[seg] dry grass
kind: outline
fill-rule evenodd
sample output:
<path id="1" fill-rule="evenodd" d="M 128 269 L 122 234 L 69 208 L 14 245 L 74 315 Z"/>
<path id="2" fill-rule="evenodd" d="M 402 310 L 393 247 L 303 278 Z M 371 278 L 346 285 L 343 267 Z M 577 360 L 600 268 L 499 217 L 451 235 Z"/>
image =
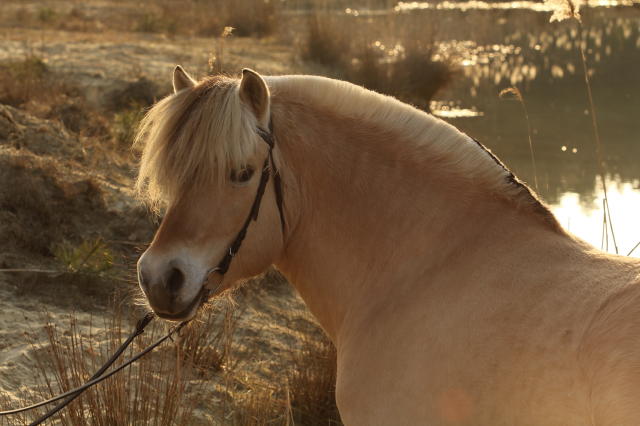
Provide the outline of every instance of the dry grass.
<path id="1" fill-rule="evenodd" d="M 336 353 L 334 347 L 319 330 L 313 331 L 309 330 L 305 333 L 300 333 L 298 337 L 303 349 L 291 352 L 291 357 L 283 383 L 275 383 L 270 386 L 253 384 L 248 391 L 238 394 L 239 398 L 235 401 L 232 416 L 232 423 L 236 425 L 253 426 L 273 424 L 325 425 L 342 425 L 335 401 L 336 363 Z"/>
<path id="2" fill-rule="evenodd" d="M 144 109 L 154 103 L 163 93 L 157 85 L 144 77 L 122 85 L 104 94 L 104 106 L 93 105 L 86 100 L 84 92 L 66 77 L 51 71 L 40 57 L 31 56 L 21 60 L 0 62 L 0 104 L 5 104 L 20 108 L 40 118 L 58 121 L 68 130 L 79 136 L 98 142 L 103 148 L 105 142 L 114 142 L 110 149 L 114 148 L 121 153 L 128 153 L 137 126 L 144 113 Z"/>
<path id="3" fill-rule="evenodd" d="M 71 6 L 62 2 L 46 2 L 36 7 L 23 6 L 15 8 L 5 14 L 5 19 L 0 26 L 41 29 L 52 29 L 85 32 L 121 31 L 155 33 L 171 36 L 177 35 L 198 36 L 218 36 L 226 26 L 235 27 L 237 36 L 250 36 L 263 37 L 271 35 L 276 32 L 280 2 L 265 0 L 238 0 L 231 2 L 224 0 L 189 0 L 178 2 L 170 0 L 152 0 L 145 3 L 145 7 L 141 8 L 133 2 L 115 2 L 101 5 L 76 3 Z"/>
<path id="4" fill-rule="evenodd" d="M 3 245 L 8 249 L 25 249 L 32 253 L 51 256 L 54 245 L 63 241 L 65 235 L 73 234 L 78 225 L 90 219 L 84 217 L 85 212 L 103 210 L 104 206 L 101 192 L 97 185 L 90 180 L 76 182 L 73 186 L 58 179 L 53 165 L 43 165 L 39 167 L 31 161 L 22 158 L 0 159 L 0 181 L 3 185 L 0 189 L 0 233 L 3 237 Z"/>
<path id="5" fill-rule="evenodd" d="M 289 374 L 288 387 L 288 399 L 289 411 L 295 424 L 308 425 L 332 425 L 341 424 L 340 417 L 335 402 L 336 364 L 336 349 L 323 335 L 320 339 L 317 335 L 311 340 L 308 335 L 300 335 L 301 340 L 305 342 L 304 349 L 295 353 L 293 357 L 293 367 Z"/>
<path id="6" fill-rule="evenodd" d="M 238 370 L 238 359 L 233 358 L 233 337 L 240 313 L 227 303 L 216 309 L 210 308 L 183 330 L 179 338 L 140 360 L 137 364 L 87 391 L 56 416 L 54 420 L 65 426 L 128 424 L 183 425 L 206 424 L 199 410 L 205 409 L 235 425 L 297 424 L 312 425 L 341 425 L 334 398 L 335 376 L 335 348 L 315 331 L 299 335 L 304 349 L 291 354 L 292 362 L 282 383 L 273 382 L 267 388 L 263 384 L 247 382 L 243 372 Z M 61 327 L 46 317 L 44 329 L 29 334 L 32 344 L 34 379 L 41 385 L 20 395 L 24 404 L 48 398 L 78 386 L 88 379 L 121 343 L 132 327 L 131 312 L 120 303 L 114 309 L 114 313 L 101 328 L 82 322 L 72 313 Z M 166 328 L 157 320 L 124 355 L 126 359 L 155 340 Z M 5 423 L 0 417 L 0 424 L 27 424 L 43 414 L 44 409 L 13 417 L 11 423 Z M 7 395 L 0 395 L 0 409 L 13 405 Z M 211 402 L 213 398 L 221 401 L 216 407 Z M 44 337 L 44 344 L 37 336 Z"/>
<path id="7" fill-rule="evenodd" d="M 174 2 L 163 0 L 155 0 L 149 9 L 152 10 L 135 17 L 129 27 L 135 31 L 176 35 L 218 36 L 227 27 L 234 27 L 236 36 L 245 37 L 249 36 L 260 37 L 269 36 L 275 32 L 278 12 L 278 2 L 261 0 L 238 0 L 231 2 L 221 0 L 193 1 L 181 2 L 179 6 Z"/>
<path id="8" fill-rule="evenodd" d="M 52 71 L 40 57 L 31 55 L 21 59 L 0 62 L 0 104 L 9 105 L 23 109 L 41 118 L 58 120 L 68 129 L 73 132 L 89 136 L 99 136 L 104 133 L 106 119 L 87 103 L 81 90 L 64 76 Z"/>
<path id="9" fill-rule="evenodd" d="M 215 325 L 222 317 L 232 321 L 233 311 L 229 310 L 209 310 L 202 321 L 194 321 L 181 332 L 180 336 L 172 345 L 164 347 L 145 357 L 128 369 L 85 392 L 66 408 L 56 415 L 55 420 L 63 425 L 82 425 L 91 424 L 102 425 L 125 424 L 190 425 L 198 423 L 196 415 L 197 408 L 205 403 L 210 394 L 205 391 L 208 379 L 220 372 L 226 362 L 223 335 Z M 44 327 L 45 343 L 37 343 L 33 334 L 34 374 L 40 385 L 38 389 L 22 395 L 25 401 L 33 401 L 50 397 L 81 385 L 100 367 L 123 340 L 131 328 L 130 314 L 121 306 L 115 309 L 114 314 L 101 329 L 91 326 L 81 326 L 76 316 L 70 315 L 63 331 L 49 319 Z M 163 325 L 157 320 L 125 354 L 127 358 L 148 345 L 165 331 Z M 26 413 L 13 424 L 26 424 L 41 415 L 44 411 Z"/>

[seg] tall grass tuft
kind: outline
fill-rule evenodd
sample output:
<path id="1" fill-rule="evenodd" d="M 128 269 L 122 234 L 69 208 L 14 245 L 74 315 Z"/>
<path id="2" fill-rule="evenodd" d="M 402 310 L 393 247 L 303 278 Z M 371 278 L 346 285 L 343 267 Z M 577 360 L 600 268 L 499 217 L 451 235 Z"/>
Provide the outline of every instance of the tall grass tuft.
<path id="1" fill-rule="evenodd" d="M 335 400 L 336 366 L 336 349 L 319 330 L 308 330 L 298 335 L 299 342 L 303 345 L 301 349 L 291 353 L 291 359 L 285 375 L 286 381 L 280 384 L 274 383 L 268 386 L 252 386 L 251 390 L 240 394 L 233 411 L 232 424 L 240 426 L 255 426 L 272 424 L 317 426 L 324 425 L 342 425 Z"/>
<path id="2" fill-rule="evenodd" d="M 294 354 L 293 367 L 289 374 L 287 394 L 288 412 L 294 424 L 311 425 L 334 425 L 341 424 L 340 418 L 335 401 L 336 365 L 336 350 L 332 343 L 325 338 L 310 339 L 307 334 L 300 337 L 305 344 L 303 350 Z"/>
<path id="3" fill-rule="evenodd" d="M 209 309 L 202 320 L 190 322 L 173 345 L 163 347 L 144 357 L 131 367 L 88 390 L 55 416 L 53 421 L 65 426 L 128 424 L 190 425 L 198 423 L 196 412 L 207 400 L 206 381 L 222 369 L 226 361 L 225 355 L 229 352 L 222 347 L 226 342 L 220 329 L 213 324 L 227 318 L 233 324 L 233 311 L 229 309 L 217 310 Z M 81 385 L 99 368 L 121 343 L 131 329 L 128 314 L 122 306 L 114 310 L 114 315 L 106 321 L 103 328 L 97 328 L 92 324 L 82 326 L 77 316 L 70 314 L 63 330 L 49 319 L 44 327 L 45 343 L 36 343 L 32 335 L 33 368 L 34 380 L 40 384 L 35 391 L 23 393 L 25 402 L 45 399 Z M 125 353 L 126 359 L 158 338 L 164 327 L 158 321 L 137 339 L 134 347 Z M 26 424 L 43 414 L 43 410 L 25 413 L 15 424 Z"/>

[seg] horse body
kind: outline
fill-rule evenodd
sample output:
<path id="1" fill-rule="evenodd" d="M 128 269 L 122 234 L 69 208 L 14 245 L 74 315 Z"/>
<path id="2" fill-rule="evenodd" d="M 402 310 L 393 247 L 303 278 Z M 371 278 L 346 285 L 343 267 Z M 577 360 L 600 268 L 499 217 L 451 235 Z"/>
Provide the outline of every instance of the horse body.
<path id="1" fill-rule="evenodd" d="M 535 196 L 486 151 L 452 127 L 400 103 L 343 83 L 304 77 L 266 78 L 266 83 L 256 75 L 244 75 L 239 96 L 245 99 L 249 111 L 263 126 L 273 119 L 279 165 L 285 189 L 286 232 L 280 233 L 272 189 L 267 190 L 262 211 L 236 261 L 218 287 L 218 291 L 274 262 L 293 284 L 336 345 L 338 356 L 337 403 L 346 425 L 470 424 L 503 425 L 638 424 L 640 407 L 634 400 L 640 393 L 640 265 L 636 260 L 606 255 L 567 234 Z M 216 199 L 197 193 L 173 200 L 153 244 L 140 262 L 141 275 L 151 276 L 142 289 L 159 299 L 167 290 L 201 286 L 204 265 L 214 265 L 238 224 Z M 250 193 L 228 188 L 216 195 L 236 209 L 249 205 Z M 159 307 L 161 312 L 182 309 L 180 293 Z M 175 286 L 176 264 L 184 280 Z M 184 91 L 199 90 L 186 80 Z M 168 274 L 164 264 L 174 265 Z M 258 148 L 255 157 L 265 156 Z"/>
<path id="2" fill-rule="evenodd" d="M 613 294 L 638 281 L 640 266 L 634 261 L 605 255 L 553 227 L 528 209 L 520 209 L 508 200 L 493 199 L 487 191 L 440 176 L 421 161 L 395 158 L 399 150 L 390 148 L 389 137 L 370 123 L 340 122 L 322 115 L 330 113 L 309 107 L 300 102 L 281 114 L 315 137 L 314 148 L 302 145 L 303 134 L 287 135 L 288 126 L 278 135 L 284 146 L 309 154 L 309 161 L 300 160 L 301 153 L 291 153 L 285 164 L 305 164 L 304 169 L 291 170 L 291 174 L 307 182 L 323 181 L 324 187 L 341 189 L 306 193 L 298 224 L 277 267 L 287 275 L 338 346 L 338 404 L 346 424 L 418 424 L 451 424 L 591 424 L 593 375 L 603 374 L 585 358 L 585 338 L 596 314 Z M 364 140 L 369 145 L 348 151 L 344 146 L 355 140 Z M 280 108 L 274 95 L 273 112 Z M 632 305 L 629 314 L 639 313 Z"/>

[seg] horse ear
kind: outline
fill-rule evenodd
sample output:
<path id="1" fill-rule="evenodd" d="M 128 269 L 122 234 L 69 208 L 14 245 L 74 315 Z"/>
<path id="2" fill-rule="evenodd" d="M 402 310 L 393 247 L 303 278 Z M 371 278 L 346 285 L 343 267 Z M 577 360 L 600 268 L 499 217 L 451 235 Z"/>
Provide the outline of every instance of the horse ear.
<path id="1" fill-rule="evenodd" d="M 173 75 L 173 82 L 174 94 L 184 89 L 193 87 L 196 83 L 183 68 L 179 65 L 177 65 L 174 70 Z"/>
<path id="2" fill-rule="evenodd" d="M 249 107 L 259 121 L 265 124 L 268 122 L 270 103 L 270 94 L 266 83 L 262 77 L 256 72 L 250 69 L 246 68 L 242 70 L 242 77 L 239 90 L 240 99 Z"/>

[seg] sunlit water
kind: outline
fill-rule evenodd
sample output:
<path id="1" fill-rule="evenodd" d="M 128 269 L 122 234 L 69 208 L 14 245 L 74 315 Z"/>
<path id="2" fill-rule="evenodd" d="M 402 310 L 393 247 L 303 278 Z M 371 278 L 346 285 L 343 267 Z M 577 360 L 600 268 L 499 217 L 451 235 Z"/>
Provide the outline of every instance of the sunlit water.
<path id="1" fill-rule="evenodd" d="M 640 257 L 640 249 L 638 245 L 640 238 L 639 214 L 640 210 L 640 194 L 638 181 L 621 183 L 617 180 L 607 180 L 607 191 L 611 217 L 605 220 L 602 185 L 598 184 L 595 198 L 590 197 L 586 204 L 579 193 L 571 192 L 566 192 L 562 194 L 557 202 L 552 206 L 552 210 L 562 225 L 567 229 L 593 245 L 615 254 L 617 248 L 619 254 L 630 255 L 634 257 Z"/>
<path id="2" fill-rule="evenodd" d="M 542 3 L 522 1 L 507 3 L 471 2 L 408 3 L 398 4 L 399 14 L 431 22 L 439 20 L 457 24 L 440 38 L 442 56 L 456 59 L 462 70 L 462 76 L 431 105 L 435 113 L 481 141 L 494 152 L 520 177 L 531 185 L 537 180 L 539 194 L 550 206 L 563 226 L 589 243 L 613 253 L 628 254 L 640 240 L 640 70 L 640 8 L 631 6 L 632 2 L 596 1 L 598 8 L 582 9 L 582 28 L 574 21 L 549 23 L 550 10 Z M 596 145 L 579 47 L 585 51 L 607 175 L 607 186 L 610 212 L 605 233 L 603 202 L 604 195 L 599 174 Z M 522 92 L 529 120 L 537 170 L 533 168 L 528 142 L 529 133 L 524 108 L 517 100 L 499 98 L 500 91 L 513 86 Z M 631 254 L 640 258 L 640 246 Z"/>

